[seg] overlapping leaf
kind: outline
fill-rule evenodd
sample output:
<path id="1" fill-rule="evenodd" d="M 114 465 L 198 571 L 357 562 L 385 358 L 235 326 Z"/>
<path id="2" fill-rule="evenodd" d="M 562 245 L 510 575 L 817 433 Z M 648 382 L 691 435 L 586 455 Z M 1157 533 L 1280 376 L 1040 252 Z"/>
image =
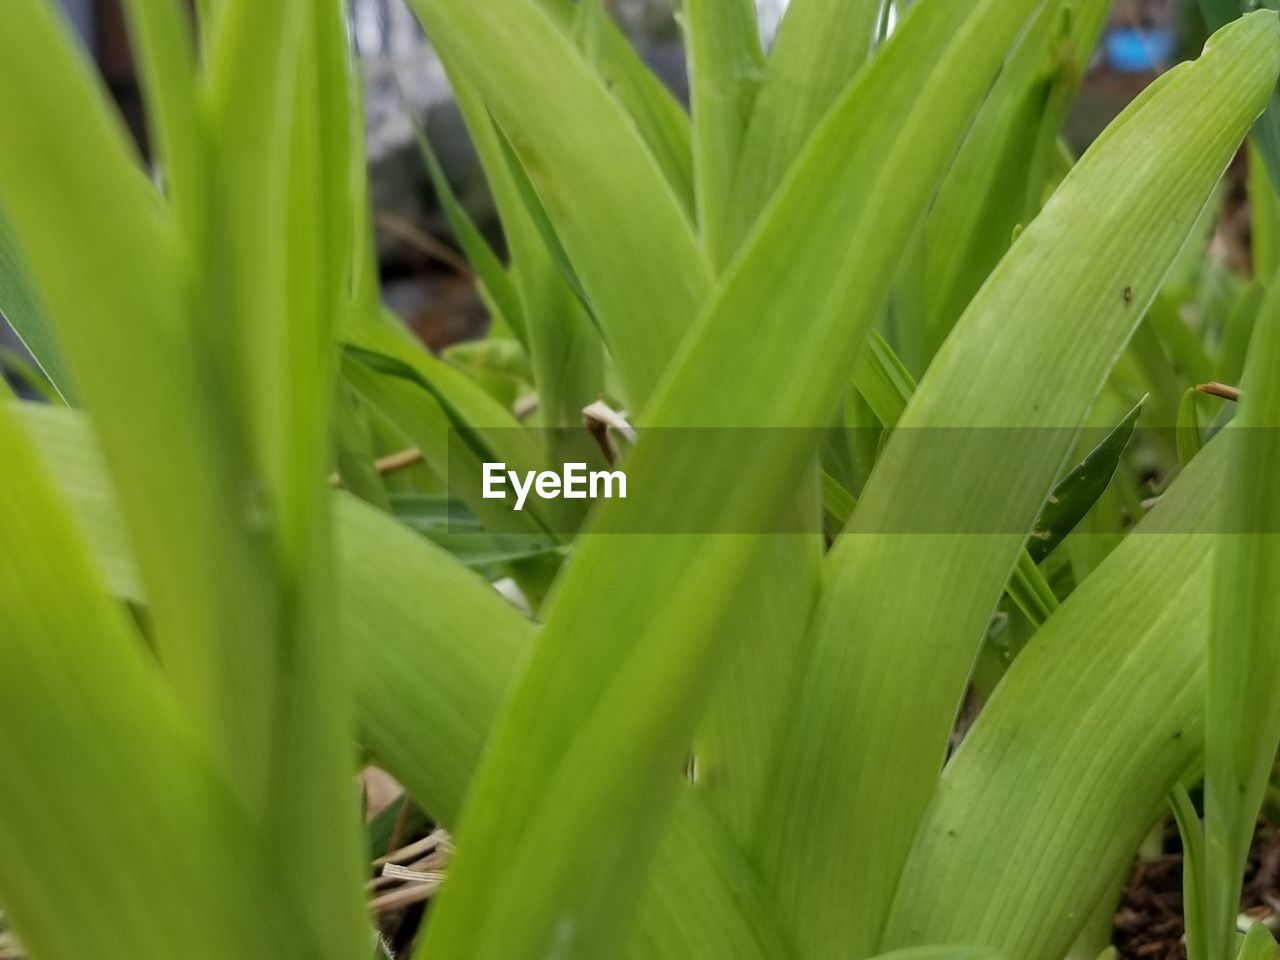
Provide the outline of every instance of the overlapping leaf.
<path id="1" fill-rule="evenodd" d="M 931 794 L 976 651 L 999 593 L 1085 417 L 1229 159 L 1265 103 L 1280 68 L 1280 36 L 1274 14 L 1263 12 L 1227 28 L 1211 42 L 1200 62 L 1173 70 L 1138 100 L 1081 161 L 978 294 L 934 362 L 881 456 L 849 528 L 829 558 L 828 587 L 815 617 L 810 654 L 771 782 L 777 785 L 763 823 L 774 824 L 762 862 L 778 891 L 796 937 L 815 957 L 871 954 L 877 945 L 896 877 Z M 913 704 L 911 724 L 897 720 L 906 702 Z"/>

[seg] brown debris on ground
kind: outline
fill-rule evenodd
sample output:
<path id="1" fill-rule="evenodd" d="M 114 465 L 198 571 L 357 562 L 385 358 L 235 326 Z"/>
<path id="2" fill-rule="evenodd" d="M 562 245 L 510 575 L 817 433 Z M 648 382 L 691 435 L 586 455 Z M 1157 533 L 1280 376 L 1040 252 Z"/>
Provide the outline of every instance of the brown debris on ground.
<path id="1" fill-rule="evenodd" d="M 1165 853 L 1157 859 L 1137 863 L 1115 916 L 1112 939 L 1122 960 L 1186 960 L 1182 906 L 1182 858 L 1175 828 L 1166 830 Z M 1243 912 L 1275 929 L 1280 925 L 1280 829 L 1260 822 L 1247 867 L 1241 905 Z"/>

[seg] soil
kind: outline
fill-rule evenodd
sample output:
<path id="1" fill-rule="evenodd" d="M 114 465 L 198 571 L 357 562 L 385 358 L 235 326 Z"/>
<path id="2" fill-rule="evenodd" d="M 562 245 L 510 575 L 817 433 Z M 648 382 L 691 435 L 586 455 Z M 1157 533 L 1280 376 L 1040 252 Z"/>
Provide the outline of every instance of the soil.
<path id="1" fill-rule="evenodd" d="M 1176 829 L 1169 825 L 1164 834 L 1164 852 L 1160 857 L 1136 863 L 1115 918 L 1112 939 L 1122 960 L 1186 960 L 1182 911 L 1182 855 Z M 1241 911 L 1275 929 L 1280 925 L 1280 829 L 1260 821 L 1247 867 L 1241 905 Z"/>

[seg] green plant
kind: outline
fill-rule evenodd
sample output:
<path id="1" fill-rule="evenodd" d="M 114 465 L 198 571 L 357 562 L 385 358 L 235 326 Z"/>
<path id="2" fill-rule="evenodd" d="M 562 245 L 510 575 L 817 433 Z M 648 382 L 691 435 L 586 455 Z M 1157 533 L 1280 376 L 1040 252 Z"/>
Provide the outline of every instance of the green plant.
<path id="1" fill-rule="evenodd" d="M 1274 757 L 1274 474 L 1280 297 L 1206 265 L 1199 246 L 1219 177 L 1272 95 L 1280 68 L 1278 17 L 1254 12 L 1223 27 L 1201 57 L 1156 81 L 1074 165 L 1057 133 L 1109 7 L 1100 0 L 917 0 L 886 40 L 880 2 L 795 0 L 767 58 L 746 0 L 684 0 L 692 117 L 656 83 L 595 0 L 413 0 L 448 70 L 502 217 L 511 263 L 493 255 L 423 150 L 494 321 L 488 344 L 434 358 L 379 312 L 357 109 L 339 2 L 204 0 L 194 46 L 177 2 L 130 0 L 159 175 L 151 180 L 45 0 L 10 0 L 0 42 L 1 303 L 61 395 L 81 408 L 7 404 L 0 411 L 0 768 L 0 900 L 32 957 L 355 956 L 373 949 L 360 908 L 360 843 L 351 733 L 437 823 L 459 830 L 458 852 L 415 955 L 496 960 L 557 957 L 713 960 L 1044 958 L 1103 948 L 1087 929 L 1172 792 L 1192 862 L 1189 918 L 1196 960 L 1234 954 L 1234 902 L 1244 851 Z M 484 462 L 525 470 L 592 456 L 581 410 L 602 397 L 630 411 L 641 435 L 625 461 L 630 496 L 582 510 L 539 500 L 517 515 L 479 495 Z M 1187 381 L 1241 377 L 1240 428 L 1207 442 Z M 1135 385 L 1178 434 L 1130 442 Z M 990 697 L 953 757 L 942 765 L 970 681 Z M 1173 472 L 1186 464 L 1141 522 L 1135 467 Z M 1206 769 L 1205 833 L 1179 784 Z M 514 578 L 534 616 L 507 605 L 486 580 Z M 383 477 L 374 458 L 408 447 L 410 470 Z M 1267 223 L 1259 222 L 1256 276 L 1274 273 Z M 448 496 L 464 503 L 470 536 L 441 521 Z M 1256 210 L 1277 209 L 1265 176 L 1253 177 Z M 526 426 L 510 403 L 532 390 L 538 406 Z M 1259 932 L 1240 956 L 1275 954 Z M 759 533 L 788 516 L 805 532 Z M 325 485 L 333 462 L 347 491 Z"/>

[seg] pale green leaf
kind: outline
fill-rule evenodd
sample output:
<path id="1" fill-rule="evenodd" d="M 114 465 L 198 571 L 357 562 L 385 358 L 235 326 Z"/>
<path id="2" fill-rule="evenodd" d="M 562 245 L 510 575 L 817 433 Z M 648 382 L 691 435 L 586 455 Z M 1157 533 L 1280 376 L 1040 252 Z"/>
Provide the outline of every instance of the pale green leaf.
<path id="1" fill-rule="evenodd" d="M 602 0 L 582 0 L 573 10 L 572 28 L 577 42 L 612 94 L 622 104 L 665 174 L 672 189 L 690 214 L 695 210 L 695 179 L 689 115 L 658 76 L 650 70 L 612 19 Z M 564 14 L 565 7 L 573 7 L 569 0 L 543 0 L 544 4 Z"/>
<path id="2" fill-rule="evenodd" d="M 1274 481 L 1280 468 L 1280 286 L 1273 283 L 1260 312 L 1245 368 L 1242 395 L 1233 420 L 1222 436 L 1229 449 L 1228 481 L 1223 489 L 1226 533 L 1218 547 L 1213 577 L 1212 630 L 1210 637 L 1206 737 L 1205 809 L 1208 960 L 1228 960 L 1232 950 L 1239 893 L 1256 819 L 1265 794 L 1280 737 L 1280 651 L 1275 636 L 1280 619 L 1280 597 L 1274 587 L 1280 574 L 1280 489 Z"/>
<path id="3" fill-rule="evenodd" d="M 924 323 L 932 350 L 936 350 L 975 293 L 1009 247 L 1016 228 L 1036 215 L 1059 131 L 1111 7 L 1109 0 L 1055 0 L 1045 3 L 1015 47 L 955 161 L 925 224 L 921 282 L 925 292 Z"/>
<path id="4" fill-rule="evenodd" d="M 769 55 L 751 114 L 734 178 L 729 224 L 720 247 L 725 255 L 733 255 L 821 121 L 871 55 L 882 5 L 881 0 L 797 0 L 788 4 Z"/>
<path id="5" fill-rule="evenodd" d="M 1204 642 L 1208 627 L 1208 577 L 1218 523 L 1217 491 L 1224 475 L 1226 446 L 1216 441 L 1179 476 L 1160 503 L 1039 630 L 1015 662 L 948 765 L 902 872 L 884 939 L 885 947 L 942 941 L 979 942 L 1009 957 L 1052 960 L 1064 956 L 1100 899 L 1115 893 L 1114 879 L 1131 863 L 1134 850 L 1166 807 L 1167 794 L 1198 763 L 1203 748 Z"/>
<path id="6" fill-rule="evenodd" d="M 382 513 L 342 493 L 335 494 L 338 579 L 343 598 L 339 627 L 350 649 L 363 746 L 442 824 L 453 827 L 505 692 L 535 638 L 535 627 L 483 581 Z M 702 801 L 701 791 L 682 790 L 671 824 L 658 842 L 658 864 L 642 898 L 636 934 L 626 947 L 635 960 L 777 960 L 788 957 L 761 889 L 752 879 L 749 866 Z M 22 403 L 16 407 L 26 431 L 51 467 L 116 596 L 145 603 L 100 454 L 85 418 L 67 410 Z"/>
<path id="7" fill-rule="evenodd" d="M 136 53 L 149 131 L 163 177 L 166 195 L 191 233 L 190 240 L 197 245 L 203 241 L 208 211 L 208 148 L 198 96 L 194 32 L 188 8 L 176 0 L 129 0 L 124 4 L 132 47 Z"/>
<path id="8" fill-rule="evenodd" d="M 1260 922 L 1255 922 L 1250 926 L 1237 955 L 1237 960 L 1274 960 L 1280 953 L 1274 936 L 1265 924 Z"/>
<path id="9" fill-rule="evenodd" d="M 828 588 L 814 618 L 811 648 L 775 772 L 762 865 L 773 880 L 801 948 L 821 957 L 842 949 L 865 955 L 876 948 L 896 879 L 934 788 L 952 728 L 987 622 L 1026 537 L 1094 401 L 1229 160 L 1263 105 L 1280 69 L 1280 35 L 1274 13 L 1262 12 L 1233 25 L 1212 41 L 1200 62 L 1167 73 L 1104 134 L 1014 245 L 946 341 L 883 452 L 848 529 L 828 558 Z M 911 724 L 891 719 L 904 701 L 913 704 Z"/>
<path id="10" fill-rule="evenodd" d="M 283 926 L 295 905 L 276 884 L 262 844 L 207 741 L 161 673 L 124 610 L 112 600 L 7 407 L 0 410 L 0 446 L 6 467 L 0 473 L 0 717 L 5 730 L 0 749 L 5 787 L 0 796 L 0 904 L 33 958 L 71 960 L 110 951 L 138 958 L 255 956 L 302 957 L 318 956 L 305 928 Z"/>
<path id="11" fill-rule="evenodd" d="M 665 520 L 692 530 L 694 522 L 730 531 L 782 512 L 817 445 L 818 430 L 715 430 L 691 444 L 683 431 L 648 430 L 628 460 L 629 498 L 600 505 L 551 601 L 546 630 L 506 711 L 462 822 L 458 856 L 421 950 L 457 957 L 536 957 L 567 936 L 562 948 L 592 952 L 628 918 L 643 869 L 644 835 L 669 803 L 709 670 L 719 653 L 720 622 L 738 581 L 768 542 L 766 533 L 735 536 L 608 534 Z M 821 427 L 837 404 L 858 348 L 938 175 L 1030 6 L 1002 1 L 963 9 L 947 3 L 921 4 L 834 109 L 706 312 L 689 347 L 644 417 L 647 426 Z M 736 482 L 737 463 L 758 463 L 750 488 Z M 643 594 L 615 590 L 643 570 L 648 590 Z M 791 257 L 798 243 L 840 256 Z M 796 338 L 790 319 L 804 315 L 810 336 Z M 571 828 L 579 841 L 570 846 L 550 842 Z M 536 865 L 543 882 L 533 888 L 521 881 Z M 741 337 L 744 322 L 756 333 Z"/>
<path id="12" fill-rule="evenodd" d="M 456 76 L 475 89 L 512 146 L 551 219 L 589 299 L 633 405 L 644 402 L 692 322 L 710 287 L 710 276 L 687 211 L 622 105 L 614 98 L 554 15 L 525 0 L 490 0 L 482 5 L 466 0 L 413 0 L 412 6 Z"/>
<path id="13" fill-rule="evenodd" d="M 1208 933 L 1205 923 L 1204 908 L 1206 904 L 1205 841 L 1203 825 L 1185 786 L 1179 782 L 1170 794 L 1170 804 L 1183 846 L 1183 913 L 1187 956 L 1193 960 L 1202 960 L 1207 954 Z"/>
<path id="14" fill-rule="evenodd" d="M 720 269 L 735 250 L 725 239 L 734 179 L 748 123 L 765 68 L 758 30 L 756 6 L 751 0 L 685 0 L 682 17 L 684 27 L 694 133 L 694 165 L 696 177 L 698 222 L 705 251 L 713 265 Z"/>

